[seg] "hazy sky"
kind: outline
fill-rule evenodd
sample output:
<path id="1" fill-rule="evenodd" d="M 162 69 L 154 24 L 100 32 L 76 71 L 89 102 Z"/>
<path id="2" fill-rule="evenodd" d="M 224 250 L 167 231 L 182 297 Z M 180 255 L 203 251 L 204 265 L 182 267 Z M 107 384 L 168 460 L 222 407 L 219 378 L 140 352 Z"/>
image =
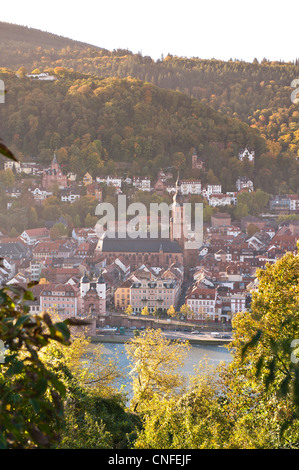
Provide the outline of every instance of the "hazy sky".
<path id="1" fill-rule="evenodd" d="M 36 28 L 88 43 L 111 50 L 119 48 L 127 48 L 134 53 L 138 52 L 156 59 L 168 53 L 188 57 L 213 58 L 227 60 L 231 58 L 251 61 L 256 57 L 259 61 L 265 57 L 270 60 L 293 60 L 299 56 L 298 39 L 298 15 L 299 5 L 298 0 L 283 1 L 271 0 L 238 0 L 215 1 L 187 0 L 151 0 L 147 1 L 129 0 L 86 0 L 82 1 L 70 0 L 8 0 L 1 8 L 0 20 Z"/>

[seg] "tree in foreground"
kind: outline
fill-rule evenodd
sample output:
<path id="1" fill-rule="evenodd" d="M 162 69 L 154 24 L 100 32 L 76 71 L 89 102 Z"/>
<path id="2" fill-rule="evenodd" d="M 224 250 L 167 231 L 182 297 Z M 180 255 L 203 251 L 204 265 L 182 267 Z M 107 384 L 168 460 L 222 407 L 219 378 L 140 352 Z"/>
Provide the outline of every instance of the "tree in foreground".
<path id="1" fill-rule="evenodd" d="M 232 356 L 231 363 L 213 368 L 199 368 L 190 379 L 188 386 L 177 395 L 152 393 L 147 396 L 148 400 L 142 416 L 143 426 L 135 443 L 136 448 L 207 449 L 254 449 L 299 448 L 299 409 L 298 396 L 299 384 L 298 355 L 299 333 L 299 255 L 288 253 L 279 260 L 258 273 L 259 289 L 253 296 L 251 311 L 241 312 L 234 317 L 233 324 L 234 339 L 230 345 Z M 135 368 L 139 369 L 144 360 L 143 355 Z M 141 380 L 136 387 L 143 385 Z"/>
<path id="2" fill-rule="evenodd" d="M 291 447 L 299 438 L 298 430 L 299 420 L 299 353 L 298 349 L 299 341 L 299 253 L 295 254 L 288 252 L 282 258 L 257 273 L 259 283 L 258 290 L 253 295 L 250 314 L 246 312 L 237 314 L 232 322 L 235 333 L 232 345 L 235 350 L 234 369 L 253 389 L 257 389 L 270 402 L 275 403 L 277 420 L 281 434 L 288 429 L 289 435 L 285 433 L 285 438 Z"/>
<path id="3" fill-rule="evenodd" d="M 177 395 L 167 396 L 161 396 L 154 394 L 147 409 L 143 414 L 143 426 L 135 442 L 135 449 L 202 449 L 223 448 L 231 433 L 232 424 L 224 410 L 219 395 L 221 388 L 220 380 L 213 367 L 204 362 L 199 364 L 193 376 L 189 378 L 190 382 L 184 392 Z"/>
<path id="4" fill-rule="evenodd" d="M 146 409 L 152 398 L 155 394 L 161 397 L 177 394 L 184 384 L 184 377 L 178 371 L 178 367 L 183 367 L 189 347 L 188 342 L 184 343 L 177 341 L 169 341 L 163 334 L 161 330 L 155 330 L 149 329 L 140 333 L 138 337 L 133 338 L 126 346 L 127 353 L 132 364 L 130 373 L 133 378 L 133 397 L 131 403 L 133 410 L 138 412 Z"/>
<path id="5" fill-rule="evenodd" d="M 101 449 L 128 448 L 135 439 L 137 430 L 140 426 L 139 418 L 127 409 L 125 392 L 119 386 L 119 382 L 124 376 L 125 371 L 120 369 L 118 363 L 118 356 L 105 355 L 105 348 L 103 344 L 92 344 L 86 332 L 82 331 L 71 335 L 72 341 L 69 346 L 51 343 L 43 351 L 41 357 L 44 363 L 60 377 L 66 387 L 66 399 L 64 403 L 64 421 L 60 431 L 60 441 L 56 447 L 60 449 Z"/>
<path id="6" fill-rule="evenodd" d="M 32 292 L 16 286 L 5 286 L 0 291 L 0 338 L 6 349 L 0 369 L 0 448 L 32 448 L 39 447 L 46 448 L 54 446 L 59 439 L 59 434 L 63 421 L 63 400 L 65 393 L 65 388 L 63 384 L 57 377 L 40 359 L 39 354 L 40 350 L 52 341 L 56 341 L 68 345 L 70 340 L 69 321 L 54 323 L 47 313 L 41 316 L 29 314 L 25 301 L 34 299 Z"/>

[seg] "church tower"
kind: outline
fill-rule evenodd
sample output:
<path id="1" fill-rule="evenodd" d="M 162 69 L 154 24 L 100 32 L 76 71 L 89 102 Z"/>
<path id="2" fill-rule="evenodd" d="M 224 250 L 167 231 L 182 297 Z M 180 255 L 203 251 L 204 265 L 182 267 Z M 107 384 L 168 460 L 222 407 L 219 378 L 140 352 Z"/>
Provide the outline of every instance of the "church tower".
<path id="1" fill-rule="evenodd" d="M 96 290 L 100 299 L 105 299 L 106 301 L 106 284 L 104 279 L 102 275 L 99 276 L 97 283 Z"/>
<path id="2" fill-rule="evenodd" d="M 80 282 L 80 292 L 81 298 L 84 297 L 90 288 L 90 281 L 86 273 L 86 271 L 84 275 L 81 279 Z"/>
<path id="3" fill-rule="evenodd" d="M 197 266 L 198 257 L 199 253 L 198 248 L 190 249 L 187 244 L 188 238 L 185 234 L 189 225 L 191 229 L 191 220 L 187 220 L 187 215 L 185 209 L 184 203 L 184 198 L 179 192 L 179 175 L 176 184 L 176 191 L 173 198 L 172 211 L 172 216 L 170 222 L 170 238 L 172 241 L 176 240 L 182 249 L 183 253 L 184 265 L 187 269 L 186 275 L 188 275 L 188 269 Z"/>
<path id="4" fill-rule="evenodd" d="M 91 316 L 98 318 L 106 315 L 106 283 L 102 275 L 98 279 L 94 279 L 90 280 L 86 274 L 81 278 L 80 283 L 81 307 L 83 315 L 88 317 Z"/>
<path id="5" fill-rule="evenodd" d="M 197 167 L 197 160 L 198 158 L 195 147 L 192 155 L 192 169 L 196 169 Z"/>
<path id="6" fill-rule="evenodd" d="M 173 201 L 172 205 L 170 225 L 170 239 L 173 241 L 177 241 L 183 249 L 185 239 L 184 236 L 184 230 L 185 216 L 183 202 L 183 196 L 179 194 L 179 174 L 176 183 L 176 191 L 173 197 Z"/>

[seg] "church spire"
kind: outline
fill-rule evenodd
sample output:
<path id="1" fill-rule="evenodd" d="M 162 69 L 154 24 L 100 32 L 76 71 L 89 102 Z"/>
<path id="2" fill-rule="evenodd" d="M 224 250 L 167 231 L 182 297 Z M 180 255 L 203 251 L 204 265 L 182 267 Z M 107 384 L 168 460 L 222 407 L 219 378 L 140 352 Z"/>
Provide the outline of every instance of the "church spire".
<path id="1" fill-rule="evenodd" d="M 57 165 L 58 164 L 56 156 L 56 152 L 54 150 L 54 156 L 52 161 L 52 165 Z"/>

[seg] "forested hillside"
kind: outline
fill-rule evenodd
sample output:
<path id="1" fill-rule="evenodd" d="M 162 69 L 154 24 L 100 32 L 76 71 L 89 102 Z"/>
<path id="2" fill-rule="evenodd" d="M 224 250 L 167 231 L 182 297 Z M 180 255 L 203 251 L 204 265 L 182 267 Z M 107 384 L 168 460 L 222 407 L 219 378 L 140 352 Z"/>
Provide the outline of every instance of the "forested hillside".
<path id="1" fill-rule="evenodd" d="M 291 83 L 299 74 L 298 62 L 284 63 L 267 61 L 248 63 L 236 60 L 229 61 L 190 59 L 168 56 L 157 61 L 126 50 L 109 51 L 26 28 L 2 23 L 0 35 L 1 44 L 0 65 L 23 74 L 37 69 L 56 74 L 60 79 L 54 83 L 31 83 L 24 79 L 6 78 L 10 116 L 1 133 L 24 155 L 37 155 L 45 164 L 56 148 L 60 158 L 71 170 L 82 172 L 89 166 L 93 172 L 106 161 L 104 169 L 113 170 L 113 161 L 133 161 L 132 171 L 152 175 L 162 166 L 178 166 L 186 177 L 191 149 L 195 146 L 199 154 L 227 190 L 234 189 L 235 178 L 245 174 L 254 179 L 255 185 L 269 192 L 298 191 L 298 176 L 299 134 L 298 126 L 299 108 L 289 99 L 293 90 Z M 238 148 L 248 145 L 254 147 L 257 154 L 256 168 L 246 167 L 236 159 Z M 87 159 L 86 148 L 97 145 L 92 165 Z M 126 80 L 111 80 L 112 76 Z M 160 89 L 173 89 L 174 93 Z M 26 94 L 26 99 L 22 100 L 22 93 Z M 160 88 L 151 87 L 150 82 Z M 29 108 L 36 102 L 35 109 Z"/>
<path id="2" fill-rule="evenodd" d="M 132 172 L 142 174 L 155 174 L 161 167 L 174 166 L 184 172 L 190 165 L 191 152 L 194 146 L 206 159 L 208 168 L 220 176 L 221 166 L 236 165 L 242 169 L 242 164 L 236 157 L 239 149 L 247 145 L 256 149 L 257 155 L 261 155 L 265 150 L 265 143 L 256 130 L 239 121 L 220 114 L 181 93 L 162 89 L 135 79 L 100 79 L 96 77 L 70 72 L 62 68 L 56 68 L 54 72 L 58 79 L 54 82 L 32 81 L 26 77 L 18 78 L 12 73 L 3 70 L 1 75 L 7 87 L 6 106 L 0 109 L 2 139 L 9 143 L 19 156 L 36 156 L 38 160 L 46 165 L 50 162 L 55 151 L 60 162 L 67 170 L 83 174 L 87 170 L 93 174 L 99 173 L 103 168 L 105 162 L 113 168 L 113 162 L 132 162 Z M 224 150 L 219 150 L 219 144 L 223 146 Z"/>

